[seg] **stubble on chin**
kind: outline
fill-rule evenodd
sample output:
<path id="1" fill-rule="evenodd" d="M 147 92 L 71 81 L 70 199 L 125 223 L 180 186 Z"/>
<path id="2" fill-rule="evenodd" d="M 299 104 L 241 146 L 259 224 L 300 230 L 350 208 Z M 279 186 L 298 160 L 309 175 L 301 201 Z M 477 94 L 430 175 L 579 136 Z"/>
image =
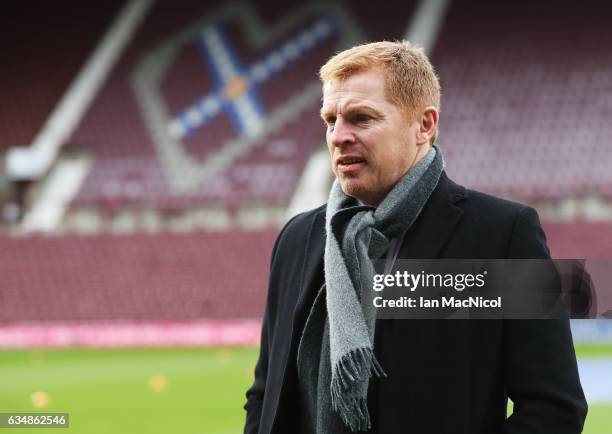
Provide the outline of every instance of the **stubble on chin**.
<path id="1" fill-rule="evenodd" d="M 368 193 L 367 189 L 362 185 L 349 179 L 339 180 L 342 190 L 346 195 L 359 200 L 364 201 L 364 199 Z"/>

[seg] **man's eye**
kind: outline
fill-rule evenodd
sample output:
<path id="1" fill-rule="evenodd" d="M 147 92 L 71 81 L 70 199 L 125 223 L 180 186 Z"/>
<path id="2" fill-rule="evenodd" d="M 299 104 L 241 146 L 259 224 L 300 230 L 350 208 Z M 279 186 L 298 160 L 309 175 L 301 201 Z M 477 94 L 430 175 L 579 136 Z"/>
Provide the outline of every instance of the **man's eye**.
<path id="1" fill-rule="evenodd" d="M 328 117 L 327 119 L 326 117 L 324 121 L 327 126 L 333 126 L 335 124 L 336 118 L 337 117 Z"/>
<path id="2" fill-rule="evenodd" d="M 362 123 L 371 120 L 371 118 L 369 115 L 363 114 L 357 114 L 352 117 L 353 122 L 358 123 Z"/>

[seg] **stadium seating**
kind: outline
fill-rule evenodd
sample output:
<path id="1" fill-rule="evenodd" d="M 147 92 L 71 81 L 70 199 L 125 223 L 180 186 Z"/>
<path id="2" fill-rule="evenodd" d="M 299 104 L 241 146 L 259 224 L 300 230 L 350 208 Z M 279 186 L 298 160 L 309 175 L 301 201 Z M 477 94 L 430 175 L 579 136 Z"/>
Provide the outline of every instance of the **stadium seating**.
<path id="1" fill-rule="evenodd" d="M 227 105 L 215 108 L 215 101 L 201 99 L 219 87 L 207 63 L 205 38 L 190 30 L 214 29 L 241 68 L 254 74 L 256 99 L 266 117 L 274 107 L 291 105 L 289 96 L 296 92 L 296 85 L 314 79 L 319 64 L 333 52 L 340 34 L 332 13 L 305 13 L 288 25 L 287 17 L 300 9 L 297 2 L 282 5 L 276 1 L 256 2 L 251 10 L 269 32 L 283 26 L 288 29 L 261 48 L 253 48 L 238 13 L 225 18 L 220 15 L 226 8 L 222 3 L 186 1 L 179 6 L 157 1 L 69 142 L 68 149 L 91 152 L 95 156 L 94 167 L 73 204 L 77 205 L 155 203 L 180 207 L 207 202 L 256 200 L 286 203 L 308 156 L 324 139 L 313 106 L 274 137 L 252 142 L 229 166 L 205 176 L 194 170 L 169 169 L 177 151 L 186 154 L 186 165 L 200 166 L 236 136 L 236 121 Z M 568 0 L 556 2 L 554 8 L 524 0 L 496 5 L 488 1 L 453 1 L 432 54 L 441 79 L 445 95 L 440 136 L 451 176 L 473 188 L 530 200 L 540 197 L 550 199 L 596 192 L 612 198 L 610 100 L 612 58 L 602 42 L 612 38 L 609 23 L 612 11 L 604 1 L 588 0 L 583 8 Z M 5 14 L 14 18 L 2 31 L 6 39 L 19 42 L 6 45 L 9 58 L 28 57 L 28 61 L 9 62 L 2 74 L 12 109 L 0 117 L 0 148 L 28 144 L 122 4 L 119 0 L 90 7 L 71 1 L 69 10 L 39 3 L 31 10 L 5 7 Z M 167 129 L 178 133 L 177 148 L 165 153 L 166 142 L 156 144 L 147 114 L 134 89 L 136 70 L 147 56 L 156 54 L 177 44 L 158 84 L 159 99 L 166 107 Z M 348 14 L 365 39 L 392 39 L 402 35 L 416 1 L 402 3 L 402 13 L 376 10 L 371 3 L 362 1 L 352 2 Z M 37 30 L 42 46 L 29 41 L 25 19 Z M 300 42 L 297 57 L 283 44 L 291 40 Z M 267 72 L 253 72 L 260 59 L 266 59 Z M 257 174 L 258 183 L 244 183 L 249 174 Z M 188 178 L 195 172 L 196 181 L 172 178 Z M 39 80 L 41 70 L 45 72 L 45 81 Z M 11 64 L 19 65 L 19 71 L 10 68 Z"/>
<path id="2" fill-rule="evenodd" d="M 44 237 L 1 237 L 0 264 L 2 287 L 0 294 L 0 325 L 32 321 L 78 321 L 89 320 L 184 321 L 204 319 L 258 318 L 263 312 L 269 257 L 276 230 L 265 231 L 205 232 L 83 236 L 71 235 Z M 549 223 L 545 225 L 553 258 L 591 259 L 612 257 L 612 223 Z"/>
<path id="3" fill-rule="evenodd" d="M 612 258 L 612 224 L 609 222 L 573 222 L 569 223 L 553 222 L 547 222 L 544 226 L 552 256 L 557 259 L 604 258 Z"/>
<path id="4" fill-rule="evenodd" d="M 0 78 L 2 85 L 2 114 L 0 118 L 0 151 L 15 146 L 29 146 L 44 122 L 62 96 L 125 0 L 113 0 L 102 2 L 86 2 L 67 0 L 60 7 L 54 2 L 28 2 L 26 7 L 20 2 L 9 2 L 2 5 L 3 24 L 0 28 L 0 40 L 3 63 Z"/>
<path id="5" fill-rule="evenodd" d="M 72 149 L 88 149 L 96 154 L 93 168 L 75 202 L 75 206 L 105 202 L 120 204 L 152 203 L 157 205 L 178 207 L 211 202 L 235 203 L 245 199 L 278 202 L 287 202 L 310 152 L 322 144 L 322 128 L 315 111 L 299 118 L 299 127 L 286 125 L 279 133 L 254 141 L 233 160 L 231 165 L 193 182 L 187 180 L 187 188 L 176 188 L 190 173 L 170 168 L 173 158 L 184 152 L 187 165 L 204 166 L 208 158 L 219 153 L 230 140 L 238 135 L 230 101 L 219 96 L 224 90 L 209 77 L 214 76 L 205 62 L 207 54 L 196 32 L 191 41 L 177 48 L 175 62 L 154 91 L 159 93 L 168 113 L 167 129 L 171 129 L 173 122 L 184 125 L 198 117 L 187 130 L 175 137 L 179 150 L 159 151 L 167 142 L 156 144 L 140 106 L 131 81 L 142 59 L 165 43 L 171 45 L 194 25 L 194 18 L 203 18 L 211 14 L 197 2 L 191 2 L 180 8 L 160 2 L 154 7 L 145 23 L 70 141 Z M 276 74 L 280 79 L 263 81 L 256 92 L 264 111 L 271 111 L 286 102 L 286 98 L 300 91 L 306 83 L 316 79 L 316 67 L 333 52 L 334 38 L 333 25 L 326 29 L 326 33 L 316 36 L 311 50 L 299 42 L 300 32 L 313 28 L 326 17 L 306 15 L 284 39 L 293 37 L 297 46 L 294 58 Z M 217 29 L 236 59 L 241 59 L 244 65 L 254 64 L 261 52 L 252 52 L 234 18 L 226 25 L 201 25 L 195 29 Z M 263 51 L 264 55 L 276 49 L 282 51 L 281 40 L 274 40 Z M 222 107 L 206 113 L 205 100 Z"/>
<path id="6" fill-rule="evenodd" d="M 246 2 L 236 4 L 265 23 L 260 33 L 280 31 L 261 47 L 254 47 L 237 15 L 222 19 L 223 2 L 184 1 L 155 3 L 65 148 L 93 155 L 93 166 L 71 207 L 91 206 L 111 214 L 123 207 L 153 206 L 162 211 L 181 211 L 204 205 L 231 207 L 245 203 L 287 204 L 310 153 L 324 144 L 323 128 L 318 116 L 319 94 L 304 103 L 294 97 L 316 80 L 317 68 L 335 51 L 342 34 L 338 17 L 330 13 L 298 14 L 293 22 L 286 18 L 303 7 L 296 1 L 264 1 L 245 9 Z M 612 40 L 610 7 L 603 2 L 587 0 L 584 6 L 562 0 L 552 10 L 533 1 L 497 2 L 454 0 L 451 5 L 432 55 L 443 85 L 441 143 L 451 177 L 472 188 L 526 200 L 549 200 L 594 193 L 612 198 L 612 99 L 612 54 L 604 41 Z M 269 258 L 275 230 L 245 232 L 209 232 L 9 238 L 1 235 L 0 264 L 0 322 L 108 320 L 181 320 L 261 317 Z M 11 107 L 0 119 L 0 149 L 30 142 L 124 1 L 71 3 L 71 12 L 38 2 L 38 13 L 29 14 L 29 28 L 20 17 L 1 29 L 5 41 L 15 37 L 26 38 L 32 26 L 39 34 L 52 35 L 59 26 L 64 30 L 38 46 L 23 40 L 4 51 L 9 58 L 29 57 L 2 71 L 4 95 Z M 546 223 L 545 228 L 555 258 L 612 257 L 612 226 L 608 223 Z M 403 34 L 416 1 L 402 2 L 400 14 L 393 7 L 383 11 L 374 1 L 344 2 L 349 11 L 344 17 L 358 39 L 397 39 Z M 240 73 L 220 84 L 211 60 L 220 46 Z M 262 136 L 262 120 L 274 113 L 284 120 L 281 127 L 273 127 Z M 248 115 L 237 116 L 239 100 L 244 97 Z M 244 144 L 235 139 L 242 133 L 246 138 Z"/>
<path id="7" fill-rule="evenodd" d="M 0 294 L 0 325 L 22 322 L 129 320 L 146 321 L 186 321 L 199 319 L 258 318 L 262 315 L 269 267 L 269 256 L 276 231 L 240 232 L 229 233 L 147 234 L 10 238 L 0 237 L 0 275 L 2 279 L 2 290 Z"/>
<path id="8" fill-rule="evenodd" d="M 127 205 L 152 204 L 160 208 L 186 208 L 211 203 L 222 203 L 228 206 L 255 201 L 274 204 L 287 204 L 309 155 L 324 143 L 324 131 L 318 116 L 319 96 L 310 94 L 310 102 L 300 102 L 299 95 L 309 83 L 316 83 L 317 68 L 337 49 L 339 37 L 347 37 L 340 30 L 339 16 L 353 21 L 355 25 L 347 26 L 360 39 L 368 36 L 389 39 L 404 32 L 405 20 L 390 11 L 380 14 L 385 27 L 369 20 L 375 5 L 359 0 L 351 10 L 319 5 L 303 6 L 298 2 L 281 3 L 272 1 L 253 3 L 248 9 L 245 3 L 234 3 L 228 6 L 189 1 L 177 5 L 161 2 L 155 4 L 70 141 L 68 149 L 91 151 L 95 157 L 92 169 L 73 203 L 73 207 L 104 204 L 112 209 Z M 235 102 L 245 95 L 256 110 L 255 119 L 284 118 L 279 126 L 262 125 L 272 129 L 258 139 L 258 125 L 250 130 L 254 138 L 221 166 L 215 159 L 230 147 L 234 139 L 245 132 L 235 112 Z M 232 66 L 240 72 L 232 83 L 215 76 L 215 48 L 227 53 Z M 246 34 L 245 14 L 260 19 L 263 24 L 259 34 L 271 33 L 270 40 L 260 48 L 254 46 L 253 37 Z M 163 67 L 159 79 L 151 77 L 151 58 L 163 56 L 170 51 L 167 67 Z M 415 1 L 403 4 L 404 12 L 409 13 Z M 343 9 L 340 15 L 332 13 L 337 8 Z"/>
<path id="9" fill-rule="evenodd" d="M 599 193 L 609 198 L 612 191 L 612 125 L 609 121 L 612 112 L 612 77 L 608 72 L 612 66 L 612 55 L 606 42 L 612 39 L 612 8 L 604 1 L 588 1 L 581 5 L 565 0 L 552 4 L 522 0 L 517 2 L 458 1 L 453 1 L 433 54 L 433 61 L 440 75 L 444 94 L 440 141 L 445 152 L 450 175 L 473 188 L 528 200 L 539 198 L 553 199 L 590 193 Z"/>

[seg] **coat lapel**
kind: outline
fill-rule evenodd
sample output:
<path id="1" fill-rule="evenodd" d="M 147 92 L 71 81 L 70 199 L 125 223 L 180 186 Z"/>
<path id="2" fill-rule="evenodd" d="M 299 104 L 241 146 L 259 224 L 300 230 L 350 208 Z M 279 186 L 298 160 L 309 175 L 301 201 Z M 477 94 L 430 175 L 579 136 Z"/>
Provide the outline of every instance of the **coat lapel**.
<path id="1" fill-rule="evenodd" d="M 291 336 L 286 354 L 282 364 L 281 385 L 277 406 L 273 411 L 273 417 L 269 433 L 286 432 L 283 428 L 287 423 L 291 425 L 292 421 L 278 415 L 284 405 L 291 405 L 297 402 L 297 367 L 296 362 L 298 349 L 303 330 L 315 298 L 324 281 L 323 260 L 325 241 L 325 209 L 322 209 L 314 218 L 308 233 L 308 237 L 304 240 L 305 256 L 301 272 L 301 279 L 296 303 L 293 311 L 291 329 Z M 292 414 L 291 410 L 286 414 Z"/>
<path id="2" fill-rule="evenodd" d="M 306 252 L 301 277 L 300 290 L 293 317 L 291 346 L 291 350 L 297 350 L 303 329 L 311 307 L 318 292 L 324 281 L 323 266 L 323 260 L 325 244 L 325 211 L 324 209 L 316 215 L 309 232 L 308 240 L 306 240 Z"/>
<path id="3" fill-rule="evenodd" d="M 465 188 L 454 183 L 442 172 L 438 185 L 423 209 L 420 216 L 407 233 L 398 256 L 404 259 L 414 258 L 419 259 L 428 259 L 437 258 L 445 245 L 447 240 L 453 232 L 463 213 L 462 209 L 456 205 L 459 201 L 466 199 L 468 194 Z"/>

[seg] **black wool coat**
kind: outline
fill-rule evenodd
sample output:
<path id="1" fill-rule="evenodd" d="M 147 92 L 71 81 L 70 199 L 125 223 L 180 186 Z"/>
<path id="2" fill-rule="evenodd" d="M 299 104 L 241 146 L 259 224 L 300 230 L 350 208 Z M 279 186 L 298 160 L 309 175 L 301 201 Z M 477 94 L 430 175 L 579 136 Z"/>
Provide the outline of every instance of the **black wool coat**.
<path id="1" fill-rule="evenodd" d="M 567 434 L 580 432 L 588 409 L 579 379 L 568 320 L 380 320 L 376 322 L 375 354 L 389 377 L 370 381 L 368 400 L 373 426 L 371 433 L 460 434 Z M 268 433 L 291 434 L 300 432 L 301 418 L 296 359 L 299 340 L 315 296 L 323 282 L 323 255 L 325 240 L 325 206 L 293 217 L 278 236 L 272 255 L 268 296 L 262 330 L 260 356 L 256 366 L 254 383 L 247 393 L 245 434 Z M 406 234 L 398 258 L 464 258 L 468 259 L 527 258 L 549 258 L 549 251 L 536 212 L 530 207 L 467 189 L 454 183 L 443 173 L 440 181 L 417 220 Z M 514 413 L 506 419 L 506 407 L 508 396 L 514 403 Z"/>

